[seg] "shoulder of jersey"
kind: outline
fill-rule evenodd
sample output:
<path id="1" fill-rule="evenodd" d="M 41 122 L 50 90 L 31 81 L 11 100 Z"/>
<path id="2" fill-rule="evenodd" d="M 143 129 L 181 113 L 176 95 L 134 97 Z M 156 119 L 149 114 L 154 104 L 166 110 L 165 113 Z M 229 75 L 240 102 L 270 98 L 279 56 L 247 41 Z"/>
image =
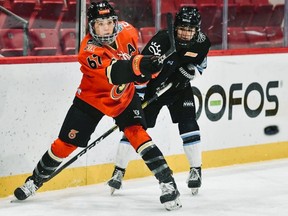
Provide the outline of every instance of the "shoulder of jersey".
<path id="1" fill-rule="evenodd" d="M 196 42 L 199 43 L 204 43 L 205 41 L 205 43 L 209 42 L 210 44 L 210 41 L 206 34 L 200 31 L 197 38 L 196 37 Z"/>
<path id="2" fill-rule="evenodd" d="M 158 37 L 164 37 L 162 38 L 169 37 L 169 34 L 167 30 L 159 30 L 157 33 Z"/>
<path id="3" fill-rule="evenodd" d="M 104 48 L 100 47 L 102 46 L 97 45 L 97 43 L 93 40 L 91 36 L 87 34 L 82 42 L 84 46 L 82 52 L 81 50 L 81 54 L 90 55 L 91 53 L 95 54 L 100 55 L 104 53 Z"/>
<path id="4" fill-rule="evenodd" d="M 133 26 L 129 23 L 125 21 L 119 21 L 118 24 L 118 31 L 120 32 L 124 30 L 136 30 L 134 26 Z"/>

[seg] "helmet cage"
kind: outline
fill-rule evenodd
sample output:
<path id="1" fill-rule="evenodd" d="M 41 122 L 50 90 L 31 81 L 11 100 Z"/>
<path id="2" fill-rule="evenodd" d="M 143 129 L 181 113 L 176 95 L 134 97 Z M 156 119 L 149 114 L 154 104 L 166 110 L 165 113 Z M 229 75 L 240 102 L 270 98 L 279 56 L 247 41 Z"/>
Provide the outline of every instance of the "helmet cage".
<path id="1" fill-rule="evenodd" d="M 176 14 L 174 26 L 175 30 L 176 45 L 180 46 L 181 47 L 187 48 L 192 45 L 193 41 L 197 38 L 200 31 L 201 19 L 200 13 L 199 12 L 197 8 L 184 6 L 185 7 L 182 7 L 180 11 Z M 195 28 L 196 32 L 192 39 L 190 41 L 186 41 L 178 39 L 177 36 L 177 27 L 181 27 L 179 26 L 184 27 Z"/>
<path id="2" fill-rule="evenodd" d="M 97 3 L 93 2 L 91 4 L 87 12 L 88 24 L 89 32 L 93 38 L 98 44 L 103 45 L 110 44 L 114 42 L 119 31 L 118 30 L 118 17 L 115 12 L 114 8 L 106 1 L 102 1 Z M 106 19 L 112 18 L 115 25 L 113 31 L 113 33 L 109 35 L 105 35 L 101 36 L 97 35 L 94 28 L 95 23 L 97 19 Z"/>
<path id="3" fill-rule="evenodd" d="M 104 45 L 108 45 L 114 42 L 119 31 L 118 30 L 118 18 L 119 17 L 115 16 L 110 17 L 112 18 L 115 26 L 114 25 L 113 33 L 109 35 L 105 35 L 101 36 L 96 34 L 94 27 L 95 23 L 97 19 L 101 19 L 103 18 L 98 18 L 90 21 L 88 25 L 89 25 L 89 31 L 91 35 L 96 42 L 97 44 Z M 109 18 L 108 16 L 107 18 Z"/>

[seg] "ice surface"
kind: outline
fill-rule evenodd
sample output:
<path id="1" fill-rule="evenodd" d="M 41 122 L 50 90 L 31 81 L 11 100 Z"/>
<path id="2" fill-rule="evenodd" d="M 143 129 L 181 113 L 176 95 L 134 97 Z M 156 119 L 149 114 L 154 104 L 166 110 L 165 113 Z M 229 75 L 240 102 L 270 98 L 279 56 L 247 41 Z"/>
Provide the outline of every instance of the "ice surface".
<path id="1" fill-rule="evenodd" d="M 183 207 L 179 210 L 169 212 L 160 204 L 159 197 L 161 192 L 158 184 L 154 176 L 124 181 L 122 189 L 115 192 L 113 196 L 110 195 L 110 188 L 104 183 L 90 186 L 71 188 L 63 190 L 46 192 L 40 192 L 24 201 L 11 203 L 13 196 L 0 199 L 0 216 L 58 216 L 62 215 L 75 216 L 158 216 L 166 215 L 181 216 L 266 216 L 288 216 L 288 159 L 277 160 L 218 168 L 208 169 L 203 169 L 203 184 L 197 196 L 192 196 L 186 185 L 187 173 L 178 173 L 174 174 L 181 196 L 181 200 Z"/>

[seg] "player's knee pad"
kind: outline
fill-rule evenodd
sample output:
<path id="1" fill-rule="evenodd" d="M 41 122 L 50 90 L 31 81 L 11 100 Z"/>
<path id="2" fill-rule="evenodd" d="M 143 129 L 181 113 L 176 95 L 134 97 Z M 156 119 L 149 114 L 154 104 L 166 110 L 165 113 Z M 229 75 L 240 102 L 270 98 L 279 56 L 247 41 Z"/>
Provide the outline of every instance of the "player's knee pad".
<path id="1" fill-rule="evenodd" d="M 51 146 L 51 150 L 53 154 L 57 157 L 61 158 L 65 158 L 71 154 L 77 147 L 77 146 L 64 142 L 58 138 L 54 142 Z"/>
<path id="2" fill-rule="evenodd" d="M 179 133 L 182 134 L 187 133 L 193 131 L 199 131 L 199 126 L 196 120 L 197 119 L 184 119 L 186 120 L 179 121 L 178 125 Z"/>
<path id="3" fill-rule="evenodd" d="M 141 125 L 135 125 L 127 127 L 124 129 L 124 133 L 127 138 L 131 144 L 134 148 L 136 150 L 143 144 L 149 142 L 147 141 L 151 141 L 151 139 L 147 132 L 145 131 Z"/>

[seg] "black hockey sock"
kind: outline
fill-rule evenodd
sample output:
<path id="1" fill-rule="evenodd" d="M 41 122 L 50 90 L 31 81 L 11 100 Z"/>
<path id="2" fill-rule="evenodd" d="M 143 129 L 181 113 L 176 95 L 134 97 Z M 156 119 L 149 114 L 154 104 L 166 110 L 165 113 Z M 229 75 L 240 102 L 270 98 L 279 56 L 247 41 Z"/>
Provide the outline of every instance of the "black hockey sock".
<path id="1" fill-rule="evenodd" d="M 54 153 L 49 152 L 49 149 L 42 157 L 35 168 L 33 172 L 33 178 L 36 182 L 40 184 L 44 182 L 49 178 L 51 174 L 55 171 L 60 164 L 61 164 L 62 160 L 56 160 L 49 155 Z"/>
<path id="2" fill-rule="evenodd" d="M 156 145 L 154 145 L 146 151 L 145 150 L 141 152 L 143 154 L 141 154 L 144 161 L 148 168 L 153 172 L 155 176 L 159 181 L 159 182 L 163 182 L 165 183 L 169 182 L 173 179 L 172 174 L 172 172 L 168 166 L 168 165 L 163 155 L 159 149 Z"/>
<path id="3" fill-rule="evenodd" d="M 126 169 L 118 167 L 119 166 L 115 166 L 114 170 L 112 174 L 112 178 L 116 173 L 118 169 L 119 170 L 122 172 L 123 176 L 124 177 Z"/>

